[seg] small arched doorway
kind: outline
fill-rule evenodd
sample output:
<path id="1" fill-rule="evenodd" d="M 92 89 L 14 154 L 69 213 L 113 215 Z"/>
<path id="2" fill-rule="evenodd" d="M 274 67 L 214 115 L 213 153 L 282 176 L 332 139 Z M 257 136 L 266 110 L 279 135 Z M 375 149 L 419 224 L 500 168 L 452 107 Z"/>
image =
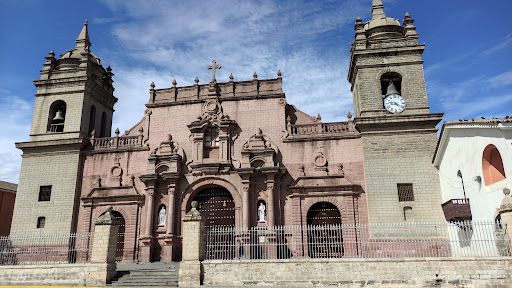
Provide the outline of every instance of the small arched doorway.
<path id="1" fill-rule="evenodd" d="M 232 196 L 229 191 L 221 187 L 209 187 L 203 189 L 197 193 L 193 200 L 198 202 L 198 209 L 205 218 L 205 229 L 217 230 L 217 233 L 207 235 L 215 235 L 219 236 L 211 239 L 207 239 L 208 245 L 206 248 L 206 259 L 218 259 L 220 256 L 233 258 L 235 252 L 232 244 L 234 243 L 234 233 L 232 229 L 235 225 L 235 204 Z"/>
<path id="2" fill-rule="evenodd" d="M 121 262 L 123 258 L 124 249 L 125 235 L 125 220 L 123 216 L 118 212 L 116 211 L 112 211 L 112 214 L 116 219 L 119 223 L 119 227 L 117 240 L 116 253 L 116 262 Z"/>
<path id="3" fill-rule="evenodd" d="M 308 243 L 308 256 L 312 258 L 338 258 L 343 256 L 343 242 L 341 222 L 341 214 L 337 207 L 333 204 L 328 202 L 318 202 L 309 208 L 307 215 L 307 223 L 308 227 L 307 231 Z"/>

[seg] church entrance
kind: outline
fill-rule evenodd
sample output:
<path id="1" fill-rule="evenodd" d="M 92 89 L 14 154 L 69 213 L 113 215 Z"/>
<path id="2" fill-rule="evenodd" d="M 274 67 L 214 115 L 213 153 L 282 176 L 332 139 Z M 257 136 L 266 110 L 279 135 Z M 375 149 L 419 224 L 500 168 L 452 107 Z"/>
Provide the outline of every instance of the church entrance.
<path id="1" fill-rule="evenodd" d="M 308 237 L 308 256 L 312 258 L 337 258 L 343 256 L 343 242 L 341 222 L 341 213 L 334 204 L 327 202 L 320 202 L 313 205 L 309 210 L 307 216 L 307 221 L 308 227 L 307 231 Z"/>
<path id="2" fill-rule="evenodd" d="M 118 212 L 116 211 L 112 211 L 112 214 L 116 219 L 119 223 L 119 227 L 117 240 L 116 255 L 116 262 L 121 262 L 123 258 L 124 249 L 125 235 L 125 220 L 123 216 Z"/>
<path id="3" fill-rule="evenodd" d="M 210 187 L 204 189 L 197 193 L 193 200 L 198 202 L 198 209 L 205 219 L 205 229 L 219 229 L 233 228 L 235 225 L 235 204 L 229 191 L 220 187 Z M 206 255 L 208 259 L 218 259 L 215 257 L 222 255 L 234 255 L 234 249 L 231 244 L 234 243 L 234 234 L 231 230 L 222 233 L 222 237 L 214 237 L 217 239 L 207 239 L 209 244 L 210 243 L 214 244 L 207 247 Z M 214 235 L 221 235 L 217 233 Z"/>

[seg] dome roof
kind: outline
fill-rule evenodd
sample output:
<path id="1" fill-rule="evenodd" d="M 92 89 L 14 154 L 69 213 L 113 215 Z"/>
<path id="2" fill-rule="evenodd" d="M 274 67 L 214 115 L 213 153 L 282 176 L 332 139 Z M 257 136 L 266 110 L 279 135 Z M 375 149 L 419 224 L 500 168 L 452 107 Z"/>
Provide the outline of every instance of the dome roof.
<path id="1" fill-rule="evenodd" d="M 87 25 L 88 27 L 87 20 L 86 20 L 82 29 L 76 41 L 77 44 L 75 48 L 71 50 L 68 50 L 65 54 L 61 55 L 57 61 L 57 69 L 61 70 L 62 69 L 67 69 L 76 68 L 79 64 L 79 60 L 83 58 L 82 54 L 87 53 L 91 58 L 93 63 L 100 65 L 100 59 L 91 52 L 90 53 L 90 49 L 91 44 L 89 40 Z"/>
<path id="2" fill-rule="evenodd" d="M 367 32 L 367 38 L 378 38 L 381 36 L 386 35 L 386 37 L 392 36 L 393 34 L 396 36 L 403 36 L 404 29 L 401 25 L 400 20 L 385 16 L 384 10 L 384 6 L 381 0 L 373 0 L 372 9 L 372 19 L 365 24 L 363 29 Z"/>

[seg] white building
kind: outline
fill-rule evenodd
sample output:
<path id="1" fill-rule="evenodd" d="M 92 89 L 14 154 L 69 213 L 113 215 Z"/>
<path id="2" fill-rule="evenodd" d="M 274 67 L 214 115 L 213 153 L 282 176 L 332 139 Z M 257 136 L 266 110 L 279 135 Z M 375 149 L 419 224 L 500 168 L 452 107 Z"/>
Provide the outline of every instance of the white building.
<path id="1" fill-rule="evenodd" d="M 483 119 L 446 122 L 443 125 L 433 160 L 434 166 L 439 169 L 444 213 L 447 221 L 466 221 L 479 222 L 486 221 L 490 225 L 495 220 L 496 210 L 502 202 L 504 188 L 512 189 L 512 118 L 501 119 Z M 478 240 L 494 238 L 493 228 L 481 229 L 482 225 L 463 226 L 459 224 L 450 237 L 458 237 L 459 247 L 452 247 L 455 253 L 462 254 L 471 246 L 478 245 Z"/>

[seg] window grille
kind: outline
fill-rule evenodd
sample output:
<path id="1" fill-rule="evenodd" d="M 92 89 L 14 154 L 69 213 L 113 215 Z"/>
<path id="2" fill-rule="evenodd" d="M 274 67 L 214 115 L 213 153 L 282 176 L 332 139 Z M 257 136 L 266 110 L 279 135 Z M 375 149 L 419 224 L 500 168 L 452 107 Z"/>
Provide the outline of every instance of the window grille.
<path id="1" fill-rule="evenodd" d="M 45 226 L 45 217 L 39 217 L 37 221 L 37 228 L 44 228 Z"/>
<path id="2" fill-rule="evenodd" d="M 397 184 L 399 202 L 414 201 L 413 186 L 412 184 Z"/>
<path id="3" fill-rule="evenodd" d="M 51 195 L 51 190 L 52 186 L 40 186 L 39 196 L 38 201 L 50 201 Z"/>

